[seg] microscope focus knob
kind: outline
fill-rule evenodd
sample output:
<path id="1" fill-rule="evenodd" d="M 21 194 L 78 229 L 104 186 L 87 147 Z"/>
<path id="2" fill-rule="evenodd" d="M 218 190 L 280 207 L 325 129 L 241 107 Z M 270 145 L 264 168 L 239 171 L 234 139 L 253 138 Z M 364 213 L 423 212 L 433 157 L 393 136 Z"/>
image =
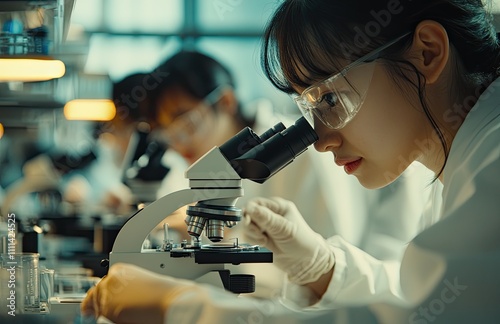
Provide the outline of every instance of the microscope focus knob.
<path id="1" fill-rule="evenodd" d="M 100 263 L 101 267 L 106 268 L 110 267 L 109 266 L 109 259 L 104 259 L 100 261 Z"/>
<path id="2" fill-rule="evenodd" d="M 229 290 L 234 293 L 253 293 L 255 290 L 255 277 L 254 275 L 246 274 L 232 274 L 234 275 L 230 275 L 230 288 Z"/>

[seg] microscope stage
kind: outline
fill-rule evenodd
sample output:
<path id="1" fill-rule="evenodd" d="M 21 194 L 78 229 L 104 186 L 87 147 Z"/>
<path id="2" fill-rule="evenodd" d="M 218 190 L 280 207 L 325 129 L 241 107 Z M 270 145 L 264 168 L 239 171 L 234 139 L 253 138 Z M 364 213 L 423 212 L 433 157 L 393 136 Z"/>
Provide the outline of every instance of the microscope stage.
<path id="1" fill-rule="evenodd" d="M 184 248 L 178 249 L 172 249 L 170 252 L 170 256 L 175 258 L 182 257 L 194 257 L 196 264 L 211 264 L 228 263 L 236 265 L 242 263 L 272 263 L 273 259 L 273 255 L 271 251 L 265 248 L 257 246 L 241 245 L 235 247 L 233 246 L 226 246 L 214 244 L 215 245 L 204 245 L 198 249 L 188 249 Z"/>

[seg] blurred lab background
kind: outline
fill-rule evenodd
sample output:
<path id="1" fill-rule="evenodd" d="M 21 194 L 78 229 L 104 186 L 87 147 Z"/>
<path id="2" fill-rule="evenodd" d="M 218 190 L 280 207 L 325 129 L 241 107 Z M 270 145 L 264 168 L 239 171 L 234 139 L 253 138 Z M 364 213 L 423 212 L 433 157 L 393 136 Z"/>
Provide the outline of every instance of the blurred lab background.
<path id="1" fill-rule="evenodd" d="M 99 264 L 111 250 L 114 239 L 123 223 L 141 207 L 158 198 L 158 187 L 170 171 L 182 164 L 178 157 L 169 153 L 168 145 L 154 139 L 151 122 L 143 118 L 147 94 L 165 76 L 153 70 L 168 58 L 181 50 L 197 50 L 214 58 L 226 66 L 235 78 L 237 96 L 249 115 L 260 105 L 269 105 L 279 112 L 293 117 L 297 112 L 291 99 L 273 88 L 262 73 L 259 60 L 261 35 L 267 20 L 280 0 L 51 0 L 23 1 L 0 1 L 0 173 L 1 249 L 5 254 L 7 247 L 7 216 L 14 213 L 16 221 L 16 250 L 24 252 L 38 252 L 49 268 L 72 267 L 90 269 L 95 276 L 102 276 L 106 270 Z M 184 189 L 188 183 L 178 174 L 169 190 Z M 53 65 L 47 69 L 31 66 L 30 59 Z"/>

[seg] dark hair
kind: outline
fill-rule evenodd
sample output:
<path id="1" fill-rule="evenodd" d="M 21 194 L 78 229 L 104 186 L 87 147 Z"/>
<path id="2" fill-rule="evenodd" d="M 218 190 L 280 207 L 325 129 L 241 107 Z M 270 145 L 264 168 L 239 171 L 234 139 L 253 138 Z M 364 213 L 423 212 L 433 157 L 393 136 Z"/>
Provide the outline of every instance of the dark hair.
<path id="1" fill-rule="evenodd" d="M 181 51 L 171 57 L 157 67 L 156 71 L 169 74 L 159 84 L 153 96 L 153 104 L 156 108 L 159 99 L 163 92 L 172 89 L 179 88 L 185 91 L 194 98 L 201 100 L 217 88 L 223 86 L 229 86 L 235 89 L 235 82 L 229 70 L 219 62 L 207 55 L 196 51 Z M 240 104 L 238 102 L 238 113 L 236 117 L 246 126 L 251 125 L 254 121 L 247 120 L 241 110 Z"/>
<path id="2" fill-rule="evenodd" d="M 150 104 L 151 91 L 144 86 L 145 81 L 150 75 L 143 73 L 135 73 L 125 77 L 119 81 L 113 83 L 112 92 L 112 100 L 114 101 L 117 111 L 117 117 L 130 122 L 146 120 L 150 120 L 153 116 Z"/>
<path id="3" fill-rule="evenodd" d="M 265 31 L 261 56 L 263 68 L 269 80 L 279 89 L 288 93 L 294 92 L 292 86 L 306 87 L 333 74 L 350 62 L 406 33 L 413 31 L 422 20 L 433 20 L 441 24 L 447 31 L 454 52 L 455 74 L 451 88 L 452 95 L 469 94 L 479 87 L 487 85 L 497 76 L 500 59 L 500 46 L 491 16 L 485 9 L 481 0 L 446 0 L 406 1 L 402 4 L 397 0 L 357 0 L 345 1 L 323 0 L 285 0 L 276 11 Z M 403 59 L 402 55 L 412 42 L 411 35 L 387 49 L 381 56 L 393 78 L 399 77 L 407 82 L 395 82 L 402 88 L 415 89 L 425 113 L 440 139 L 445 156 L 445 163 L 448 156 L 449 147 L 440 128 L 428 108 L 424 90 L 425 78 L 412 63 Z M 410 71 L 418 77 L 416 82 L 409 75 Z M 436 180 L 444 169 L 444 163 L 440 171 L 436 176 Z"/>

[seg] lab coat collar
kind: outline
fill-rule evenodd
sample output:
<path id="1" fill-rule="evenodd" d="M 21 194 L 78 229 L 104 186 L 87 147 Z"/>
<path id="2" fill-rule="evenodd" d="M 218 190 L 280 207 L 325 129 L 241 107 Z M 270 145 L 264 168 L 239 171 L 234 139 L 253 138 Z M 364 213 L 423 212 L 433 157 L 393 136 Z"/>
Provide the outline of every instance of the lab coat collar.
<path id="1" fill-rule="evenodd" d="M 446 187 L 450 177 L 454 170 L 458 168 L 471 149 L 475 138 L 491 121 L 500 116 L 500 78 L 496 78 L 480 96 L 478 100 L 467 115 L 464 121 L 460 127 L 452 143 L 447 162 L 443 174 L 443 181 L 444 187 Z"/>

